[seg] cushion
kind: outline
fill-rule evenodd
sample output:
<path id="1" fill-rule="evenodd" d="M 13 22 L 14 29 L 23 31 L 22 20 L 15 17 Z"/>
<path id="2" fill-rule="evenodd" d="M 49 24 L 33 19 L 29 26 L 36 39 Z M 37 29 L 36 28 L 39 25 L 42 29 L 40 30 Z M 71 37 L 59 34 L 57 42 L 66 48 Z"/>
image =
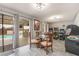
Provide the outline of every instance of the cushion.
<path id="1" fill-rule="evenodd" d="M 50 42 L 44 41 L 40 43 L 42 44 L 40 45 L 45 46 L 49 46 L 53 44 Z"/>
<path id="2" fill-rule="evenodd" d="M 39 43 L 40 41 L 41 40 L 33 39 L 32 38 L 31 43 Z"/>

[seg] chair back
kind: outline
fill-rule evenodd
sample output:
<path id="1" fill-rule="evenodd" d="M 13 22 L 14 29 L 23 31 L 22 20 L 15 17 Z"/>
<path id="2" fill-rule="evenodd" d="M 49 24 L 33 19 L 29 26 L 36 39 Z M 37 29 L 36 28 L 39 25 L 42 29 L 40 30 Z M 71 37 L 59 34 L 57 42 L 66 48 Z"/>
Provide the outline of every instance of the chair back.
<path id="1" fill-rule="evenodd" d="M 52 37 L 53 39 L 53 33 L 49 32 L 47 32 L 45 33 L 46 39 L 48 42 L 52 42 L 53 41 Z"/>

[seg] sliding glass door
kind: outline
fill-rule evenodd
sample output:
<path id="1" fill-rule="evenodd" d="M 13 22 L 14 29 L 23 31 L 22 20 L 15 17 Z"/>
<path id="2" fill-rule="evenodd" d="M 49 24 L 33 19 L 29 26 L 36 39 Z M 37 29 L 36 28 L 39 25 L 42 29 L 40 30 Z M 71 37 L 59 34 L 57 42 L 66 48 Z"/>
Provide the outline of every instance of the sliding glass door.
<path id="1" fill-rule="evenodd" d="M 1 14 L 0 17 L 0 50 L 1 52 L 4 51 L 2 52 L 7 51 L 13 49 L 13 41 L 14 37 L 13 30 L 13 17 L 8 15 Z"/>
<path id="2" fill-rule="evenodd" d="M 19 22 L 19 47 L 24 46 L 28 44 L 28 39 L 29 27 L 29 21 L 25 19 L 20 19 Z"/>
<path id="3" fill-rule="evenodd" d="M 0 13 L 0 52 L 4 51 L 3 50 L 2 38 L 2 15 Z"/>
<path id="4" fill-rule="evenodd" d="M 4 36 L 3 34 L 4 38 L 4 51 L 10 50 L 13 49 L 13 38 L 14 40 L 13 36 L 14 38 L 13 31 L 13 17 L 6 15 L 4 15 L 3 22 L 3 28 Z"/>

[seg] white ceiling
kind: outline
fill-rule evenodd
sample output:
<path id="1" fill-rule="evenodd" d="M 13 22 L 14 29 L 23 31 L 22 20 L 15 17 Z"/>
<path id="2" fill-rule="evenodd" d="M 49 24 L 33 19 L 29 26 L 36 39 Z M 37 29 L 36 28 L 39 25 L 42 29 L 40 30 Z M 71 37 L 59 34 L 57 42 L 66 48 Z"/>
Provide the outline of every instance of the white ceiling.
<path id="1" fill-rule="evenodd" d="M 40 19 L 43 20 L 50 22 L 56 22 L 52 19 L 53 20 L 47 19 L 50 17 L 54 15 L 62 15 L 63 17 L 64 18 L 60 19 L 60 21 L 69 20 L 73 20 L 75 16 L 79 9 L 79 4 L 75 3 L 68 3 L 70 4 L 66 3 L 61 4 L 63 3 L 48 3 L 48 5 L 42 10 L 37 10 L 37 9 L 33 7 L 31 3 L 2 3 L 4 4 L 0 4 L 1 5 L 8 7 L 12 9 L 14 9 L 25 13 L 31 15 Z"/>

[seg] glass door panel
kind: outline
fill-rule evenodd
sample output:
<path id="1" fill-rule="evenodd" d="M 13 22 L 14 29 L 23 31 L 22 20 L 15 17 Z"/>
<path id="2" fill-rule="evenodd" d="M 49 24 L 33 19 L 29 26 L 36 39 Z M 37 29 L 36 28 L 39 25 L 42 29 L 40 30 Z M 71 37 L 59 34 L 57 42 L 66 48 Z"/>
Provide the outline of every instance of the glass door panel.
<path id="1" fill-rule="evenodd" d="M 3 50 L 2 39 L 2 15 L 0 13 L 0 52 L 4 51 Z"/>
<path id="2" fill-rule="evenodd" d="M 14 37 L 13 30 L 13 17 L 6 15 L 4 15 L 3 20 L 3 32 L 4 36 L 3 34 L 4 38 L 4 51 L 7 51 L 13 49 L 13 41 Z"/>
<path id="3" fill-rule="evenodd" d="M 28 43 L 28 39 L 29 27 L 29 21 L 28 21 L 24 19 L 20 19 L 19 22 L 19 47 L 22 46 L 29 44 Z"/>

